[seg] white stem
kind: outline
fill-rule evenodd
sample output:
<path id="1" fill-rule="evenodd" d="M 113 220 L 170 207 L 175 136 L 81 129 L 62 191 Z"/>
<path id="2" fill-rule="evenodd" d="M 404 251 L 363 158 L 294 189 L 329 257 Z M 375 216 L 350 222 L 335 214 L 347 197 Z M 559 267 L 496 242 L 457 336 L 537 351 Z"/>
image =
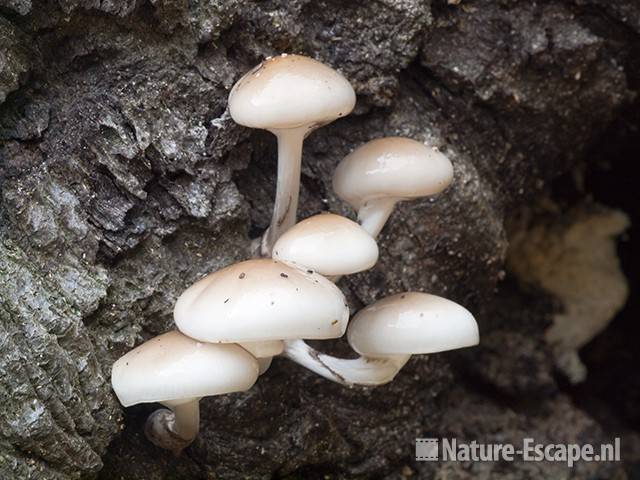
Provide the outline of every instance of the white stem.
<path id="1" fill-rule="evenodd" d="M 191 442 L 195 439 L 199 431 L 200 418 L 199 415 L 199 400 L 195 400 L 190 402 L 177 405 L 173 408 L 175 419 L 174 430 L 177 435 Z"/>
<path id="2" fill-rule="evenodd" d="M 257 360 L 259 367 L 259 375 L 263 375 L 269 368 L 272 362 L 273 357 L 264 357 L 262 358 L 258 358 Z"/>
<path id="3" fill-rule="evenodd" d="M 259 375 L 264 374 L 269 368 L 271 364 L 273 356 L 279 355 L 283 351 L 284 343 L 282 340 L 272 340 L 268 341 L 255 341 L 238 343 L 239 345 L 249 352 L 257 359 L 259 367 Z"/>
<path id="4" fill-rule="evenodd" d="M 263 236 L 262 247 L 262 255 L 267 257 L 271 255 L 272 248 L 278 238 L 296 222 L 299 193 L 302 147 L 307 127 L 298 127 L 300 128 L 272 130 L 278 141 L 278 174 L 273 214 L 271 224 Z"/>
<path id="5" fill-rule="evenodd" d="M 162 402 L 171 409 L 159 409 L 152 413 L 147 420 L 145 428 L 145 432 L 148 439 L 158 447 L 173 451 L 175 455 L 179 455 L 183 449 L 192 443 L 199 431 L 199 398 L 180 403 L 174 402 Z"/>
<path id="6" fill-rule="evenodd" d="M 362 227 L 374 238 L 380 233 L 393 210 L 398 200 L 397 198 L 378 198 L 380 199 L 369 200 L 362 205 L 358 212 L 358 220 Z"/>
<path id="7" fill-rule="evenodd" d="M 281 353 L 284 347 L 284 342 L 281 340 L 269 340 L 265 341 L 250 341 L 239 343 L 239 345 L 250 353 L 256 358 L 261 358 L 272 357 Z"/>
<path id="8" fill-rule="evenodd" d="M 377 358 L 361 357 L 354 359 L 340 359 L 319 352 L 309 346 L 302 340 L 285 341 L 284 356 L 329 380 L 348 386 L 356 385 L 371 386 L 381 385 L 390 382 L 409 359 L 411 355 L 400 355 Z"/>

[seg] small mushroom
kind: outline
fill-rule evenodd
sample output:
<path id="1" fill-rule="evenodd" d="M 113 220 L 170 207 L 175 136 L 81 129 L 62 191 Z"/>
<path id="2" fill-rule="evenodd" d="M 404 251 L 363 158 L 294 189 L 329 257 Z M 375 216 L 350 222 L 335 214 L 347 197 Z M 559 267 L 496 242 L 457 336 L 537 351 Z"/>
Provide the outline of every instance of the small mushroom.
<path id="1" fill-rule="evenodd" d="M 151 414 L 146 423 L 145 432 L 149 440 L 159 447 L 173 451 L 177 455 L 195 439 L 199 430 L 199 400 L 204 397 L 248 390 L 255 382 L 258 376 L 258 364 L 255 358 L 237 345 L 218 345 L 202 343 L 174 330 L 147 341 L 126 354 L 113 364 L 111 379 L 113 388 L 121 404 L 126 407 L 142 403 L 161 403 L 171 410 L 160 409 Z"/>
<path id="2" fill-rule="evenodd" d="M 334 284 L 319 274 L 294 268 L 284 263 L 270 259 L 254 259 L 235 264 L 206 276 L 186 290 L 179 298 L 174 309 L 174 320 L 179 330 L 186 335 L 204 342 L 219 343 L 238 343 L 252 350 L 266 352 L 276 344 L 271 342 L 289 339 L 324 339 L 341 337 L 346 330 L 349 314 L 344 295 Z"/>
<path id="3" fill-rule="evenodd" d="M 313 59 L 298 55 L 283 54 L 266 60 L 243 76 L 234 86 L 230 93 L 228 103 L 231 116 L 238 124 L 253 128 L 266 129 L 278 138 L 278 177 L 273 215 L 270 227 L 264 234 L 261 248 L 263 256 L 269 256 L 273 245 L 282 233 L 295 224 L 297 212 L 302 148 L 304 137 L 315 129 L 351 112 L 355 104 L 355 93 L 348 81 L 335 70 Z"/>
<path id="4" fill-rule="evenodd" d="M 360 356 L 356 359 L 339 359 L 316 351 L 300 340 L 286 342 L 283 355 L 328 379 L 346 385 L 362 385 L 375 386 L 391 381 L 412 355 L 433 353 L 476 345 L 479 341 L 478 325 L 471 313 L 456 303 L 438 296 L 416 292 L 408 292 L 387 297 L 361 310 L 350 322 L 347 334 L 349 343 Z"/>
<path id="5" fill-rule="evenodd" d="M 358 211 L 358 219 L 362 226 L 374 237 L 378 235 L 398 201 L 437 194 L 449 185 L 453 177 L 453 168 L 447 157 L 435 149 L 411 139 L 399 137 L 389 137 L 373 140 L 359 147 L 340 162 L 333 176 L 333 187 L 337 195 Z"/>
<path id="6" fill-rule="evenodd" d="M 273 253 L 273 258 L 290 264 L 298 268 L 310 269 L 326 276 L 348 275 L 369 269 L 375 264 L 378 258 L 378 247 L 374 239 L 357 223 L 338 215 L 327 213 L 313 216 L 302 221 L 292 227 L 280 237 L 274 246 Z"/>

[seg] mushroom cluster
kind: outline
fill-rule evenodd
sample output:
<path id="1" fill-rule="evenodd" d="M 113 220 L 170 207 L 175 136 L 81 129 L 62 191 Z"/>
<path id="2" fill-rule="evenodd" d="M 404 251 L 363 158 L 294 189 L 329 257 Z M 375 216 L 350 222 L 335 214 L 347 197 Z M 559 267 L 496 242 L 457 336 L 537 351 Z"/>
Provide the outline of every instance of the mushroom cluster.
<path id="1" fill-rule="evenodd" d="M 241 125 L 270 130 L 278 139 L 278 176 L 272 222 L 260 241 L 258 256 L 211 273 L 184 291 L 175 304 L 174 319 L 177 329 L 149 340 L 115 361 L 112 371 L 112 387 L 124 407 L 141 403 L 159 403 L 168 408 L 155 411 L 147 420 L 146 435 L 155 445 L 179 453 L 195 439 L 199 429 L 199 402 L 202 397 L 245 391 L 269 368 L 273 356 L 285 357 L 332 381 L 346 385 L 376 386 L 391 381 L 412 355 L 433 353 L 476 345 L 480 339 L 476 322 L 468 310 L 449 300 L 422 292 L 407 292 L 385 297 L 359 311 L 350 321 L 347 301 L 336 284 L 340 277 L 371 269 L 377 261 L 379 253 L 376 238 L 398 202 L 440 193 L 450 184 L 454 173 L 449 159 L 437 150 L 409 138 L 392 137 L 375 139 L 357 148 L 340 162 L 332 179 L 335 193 L 357 211 L 358 223 L 333 213 L 317 214 L 296 224 L 302 145 L 304 139 L 311 131 L 351 112 L 355 104 L 355 94 L 349 82 L 335 70 L 308 57 L 285 55 L 267 59 L 241 78 L 229 94 L 229 108 L 232 118 Z M 349 344 L 360 357 L 343 359 L 320 353 L 304 342 L 308 339 L 335 339 L 346 334 Z"/>

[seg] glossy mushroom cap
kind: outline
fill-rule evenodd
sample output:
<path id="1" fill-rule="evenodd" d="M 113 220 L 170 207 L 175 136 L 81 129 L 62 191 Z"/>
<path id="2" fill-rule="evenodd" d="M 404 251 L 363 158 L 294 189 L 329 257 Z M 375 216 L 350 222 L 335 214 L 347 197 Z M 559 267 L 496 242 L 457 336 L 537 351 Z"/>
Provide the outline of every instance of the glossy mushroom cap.
<path id="1" fill-rule="evenodd" d="M 284 54 L 276 57 L 269 58 L 243 76 L 234 86 L 230 93 L 228 102 L 231 115 L 235 122 L 245 126 L 270 130 L 295 128 L 308 125 L 313 127 L 328 123 L 351 112 L 355 104 L 355 93 L 348 81 L 335 70 L 315 60 L 304 56 Z"/>
<path id="2" fill-rule="evenodd" d="M 344 295 L 334 284 L 319 274 L 294 268 L 272 259 L 256 259 L 235 264 L 209 275 L 188 288 L 179 298 L 174 309 L 174 319 L 179 330 L 189 336 L 205 342 L 237 343 L 286 339 L 323 339 L 340 337 L 346 329 L 349 313 Z"/>
<path id="3" fill-rule="evenodd" d="M 453 177 L 453 168 L 447 157 L 435 149 L 411 139 L 399 137 L 389 137 L 373 140 L 359 147 L 340 162 L 333 176 L 333 188 L 338 196 L 357 209 L 363 206 L 368 200 L 391 197 L 400 200 L 421 197 L 438 193 L 449 185 Z"/>
<path id="4" fill-rule="evenodd" d="M 476 345 L 480 341 L 477 323 L 471 313 L 463 307 L 447 299 L 430 294 L 415 292 L 408 292 L 387 297 L 363 309 L 351 320 L 347 334 L 349 343 L 355 351 L 364 356 L 379 357 L 396 355 L 433 353 Z"/>
<path id="5" fill-rule="evenodd" d="M 376 241 L 358 224 L 344 217 L 333 214 L 319 214 L 303 220 L 291 228 L 281 236 L 274 246 L 273 251 L 273 258 L 293 265 L 299 268 L 308 268 L 326 276 L 347 275 L 369 269 L 375 264 L 378 258 L 378 247 Z"/>
<path id="6" fill-rule="evenodd" d="M 242 348 L 236 345 L 218 345 L 201 343 L 174 330 L 147 341 L 126 354 L 114 363 L 112 370 L 112 386 L 119 400 L 125 407 L 141 403 L 158 402 L 176 404 L 203 397 L 247 390 L 253 385 L 258 377 L 258 364 L 255 358 Z"/>

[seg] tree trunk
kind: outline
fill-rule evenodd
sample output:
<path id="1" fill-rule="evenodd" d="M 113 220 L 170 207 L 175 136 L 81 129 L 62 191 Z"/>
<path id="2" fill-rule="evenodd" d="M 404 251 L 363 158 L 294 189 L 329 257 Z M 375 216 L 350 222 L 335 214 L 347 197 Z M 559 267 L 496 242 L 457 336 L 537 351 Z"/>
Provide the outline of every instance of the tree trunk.
<path id="1" fill-rule="evenodd" d="M 627 290 L 613 241 L 628 226 L 626 216 L 586 201 L 597 189 L 575 178 L 595 178 L 603 157 L 626 156 L 637 120 L 635 95 L 640 84 L 640 5 L 634 0 L 517 1 L 483 0 L 284 1 L 76 0 L 0 0 L 0 478 L 74 479 L 263 478 L 270 475 L 315 478 L 325 475 L 375 477 L 468 478 L 465 463 L 415 462 L 415 437 L 450 437 L 494 443 L 533 437 L 540 443 L 598 443 L 611 440 L 605 420 L 572 400 L 571 380 L 584 380 L 585 368 L 575 353 L 605 327 L 625 301 Z M 112 362 L 143 340 L 173 328 L 172 307 L 179 293 L 204 274 L 249 257 L 251 240 L 269 225 L 276 180 L 275 137 L 235 125 L 225 108 L 232 83 L 266 56 L 283 52 L 308 54 L 340 70 L 353 84 L 359 98 L 354 113 L 314 132 L 304 144 L 300 218 L 325 210 L 355 217 L 331 190 L 331 175 L 340 159 L 365 140 L 399 134 L 435 144 L 451 158 L 456 173 L 452 186 L 435 199 L 400 203 L 380 237 L 380 262 L 370 271 L 340 280 L 352 312 L 388 294 L 404 290 L 426 291 L 452 298 L 474 312 L 480 325 L 481 346 L 463 351 L 412 359 L 391 384 L 382 387 L 345 389 L 280 358 L 249 392 L 201 400 L 201 435 L 178 459 L 157 449 L 142 436 L 143 424 L 154 405 L 121 408 L 108 381 Z M 479 463 L 473 474 L 494 478 L 557 478 L 566 472 L 562 463 Z M 580 301 L 599 292 L 608 300 L 580 342 L 563 331 L 594 311 Z M 624 464 L 582 463 L 575 467 L 575 476 L 612 478 Z M 324 351 L 347 354 L 347 341 L 323 342 Z M 559 282 L 557 264 L 566 272 L 578 264 L 575 275 Z M 596 222 L 572 236 L 564 233 L 597 217 Z M 601 252 L 596 269 L 590 261 L 593 251 Z M 638 420 L 637 402 L 627 413 Z M 613 134 L 621 149 L 610 149 Z"/>

